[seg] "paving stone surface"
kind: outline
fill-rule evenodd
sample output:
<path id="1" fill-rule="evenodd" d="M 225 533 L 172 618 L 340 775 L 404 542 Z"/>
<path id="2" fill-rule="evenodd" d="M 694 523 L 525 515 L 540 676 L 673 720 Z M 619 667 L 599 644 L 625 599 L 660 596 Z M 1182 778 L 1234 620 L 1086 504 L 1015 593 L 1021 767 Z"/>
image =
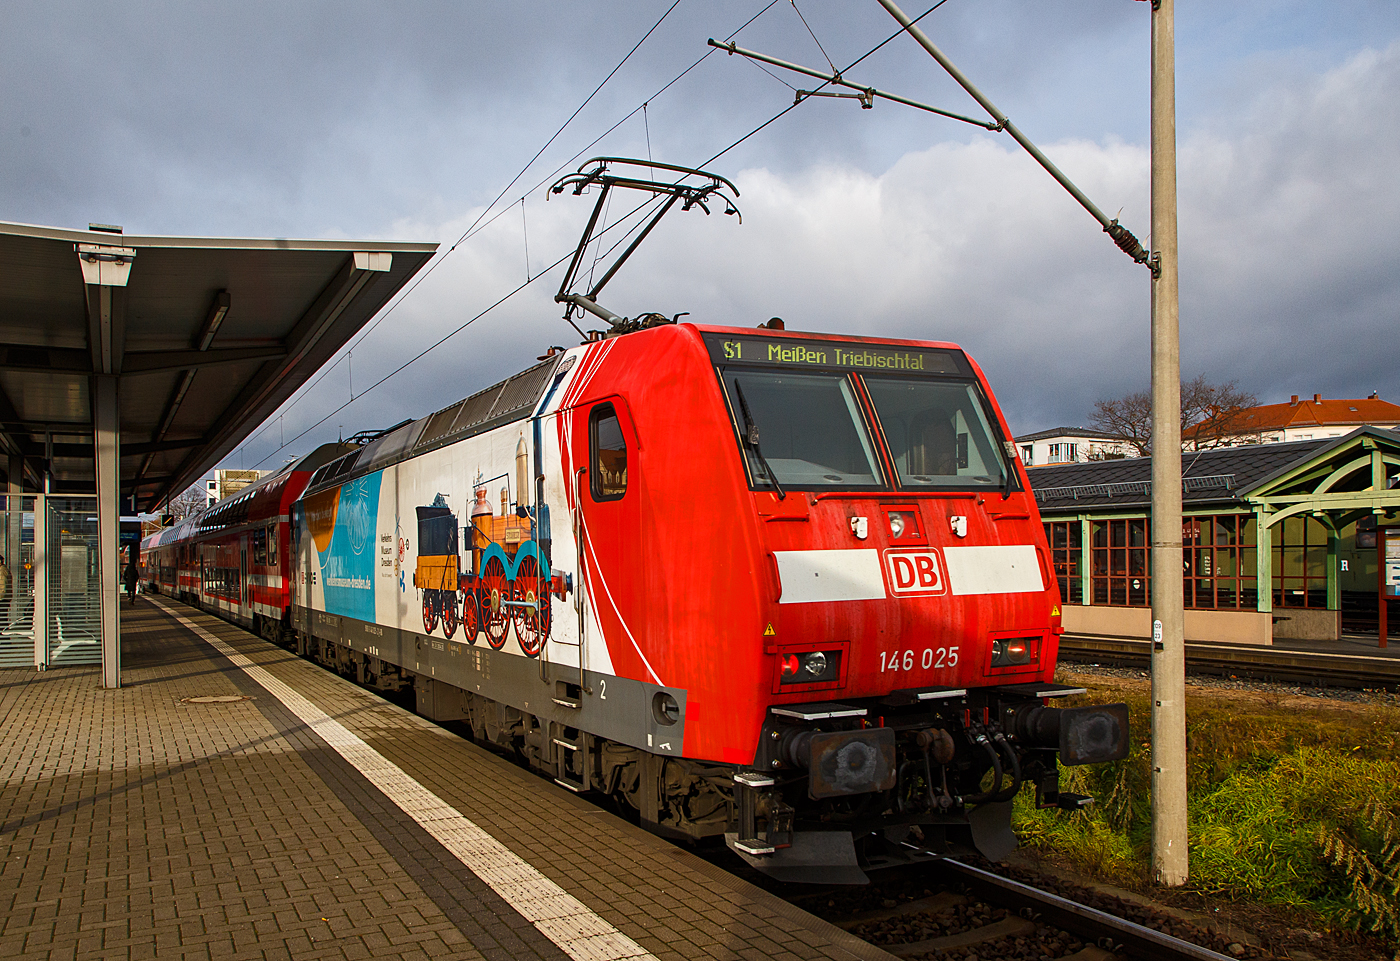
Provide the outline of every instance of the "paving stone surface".
<path id="1" fill-rule="evenodd" d="M 568 956 L 240 668 L 144 597 L 122 608 L 123 688 L 104 691 L 99 667 L 0 672 L 0 958 L 27 959 L 552 959 Z M 489 752 L 229 623 L 161 599 L 309 700 L 660 961 L 707 958 L 837 959 L 890 957 Z M 184 699 L 210 696 L 246 697 L 204 704 Z"/>

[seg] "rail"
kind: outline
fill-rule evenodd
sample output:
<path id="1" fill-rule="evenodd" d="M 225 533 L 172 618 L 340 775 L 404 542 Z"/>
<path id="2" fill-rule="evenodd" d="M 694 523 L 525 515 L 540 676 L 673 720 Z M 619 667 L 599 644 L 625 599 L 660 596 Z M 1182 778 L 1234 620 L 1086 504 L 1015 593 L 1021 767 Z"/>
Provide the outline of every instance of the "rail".
<path id="1" fill-rule="evenodd" d="M 1186 645 L 1186 667 L 1194 672 L 1270 681 L 1287 681 L 1321 687 L 1400 690 L 1400 658 L 1319 652 L 1189 641 Z M 1060 636 L 1059 660 L 1080 663 L 1091 661 L 1108 666 L 1140 667 L 1150 663 L 1150 641 L 1067 634 Z"/>
<path id="2" fill-rule="evenodd" d="M 1130 956 L 1147 961 L 1234 961 L 1226 955 L 1033 887 L 954 860 L 938 861 L 938 868 L 966 885 L 988 901 L 1017 909 L 1029 907 L 1049 923 L 1093 943 L 1101 943 L 1108 938 L 1125 949 Z"/>

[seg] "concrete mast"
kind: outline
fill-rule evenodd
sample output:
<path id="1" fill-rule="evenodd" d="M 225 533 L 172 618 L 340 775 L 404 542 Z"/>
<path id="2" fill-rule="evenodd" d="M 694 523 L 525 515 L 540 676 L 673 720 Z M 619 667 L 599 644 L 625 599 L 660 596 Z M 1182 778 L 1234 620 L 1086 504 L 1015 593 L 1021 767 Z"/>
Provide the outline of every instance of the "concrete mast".
<path id="1" fill-rule="evenodd" d="M 1155 880 L 1168 887 L 1184 884 L 1189 874 L 1185 730 L 1182 502 L 1175 103 L 1174 86 L 1174 0 L 1153 0 L 1151 35 L 1151 243 L 1154 261 L 1151 301 L 1152 424 L 1151 599 L 1153 621 L 1152 680 L 1152 858 Z"/>

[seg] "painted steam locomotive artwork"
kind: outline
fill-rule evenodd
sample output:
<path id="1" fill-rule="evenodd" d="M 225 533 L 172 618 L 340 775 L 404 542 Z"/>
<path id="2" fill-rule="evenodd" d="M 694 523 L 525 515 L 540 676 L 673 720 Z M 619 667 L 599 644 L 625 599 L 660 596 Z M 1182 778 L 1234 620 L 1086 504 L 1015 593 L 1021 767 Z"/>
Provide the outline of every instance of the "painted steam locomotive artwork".
<path id="1" fill-rule="evenodd" d="M 664 322 L 548 355 L 536 367 L 359 446 L 330 445 L 189 523 L 145 542 L 148 586 L 214 609 L 380 689 L 412 689 L 423 715 L 468 721 L 475 739 L 513 752 L 570 789 L 614 795 L 634 807 L 647 827 L 674 838 L 719 837 L 764 872 L 804 880 L 860 881 L 870 867 L 967 848 L 998 858 L 1011 849 L 1010 800 L 1024 786 L 1043 804 L 1072 808 L 1088 800 L 1058 792 L 1059 766 L 1115 760 L 1127 752 L 1125 706 L 1054 707 L 1054 698 L 1073 691 L 1053 682 L 1060 622 L 1057 590 L 1037 509 L 999 409 L 978 366 L 956 345 Z"/>

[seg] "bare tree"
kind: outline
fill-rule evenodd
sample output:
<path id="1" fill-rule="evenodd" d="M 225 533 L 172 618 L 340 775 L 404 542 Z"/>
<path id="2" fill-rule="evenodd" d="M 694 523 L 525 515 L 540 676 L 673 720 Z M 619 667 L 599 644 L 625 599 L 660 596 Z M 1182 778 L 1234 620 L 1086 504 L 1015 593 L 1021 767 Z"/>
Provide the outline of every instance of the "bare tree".
<path id="1" fill-rule="evenodd" d="M 1217 384 L 1210 384 L 1202 374 L 1182 385 L 1182 429 L 1183 447 L 1196 450 L 1261 442 L 1260 432 L 1247 430 L 1245 411 L 1259 405 L 1256 396 L 1237 387 L 1234 381 Z"/>
<path id="2" fill-rule="evenodd" d="M 202 482 L 191 486 L 170 501 L 169 508 L 166 512 L 172 516 L 174 524 L 182 521 L 204 509 L 207 503 L 207 496 Z"/>
<path id="3" fill-rule="evenodd" d="M 1234 381 L 1216 384 L 1201 375 L 1181 384 L 1181 426 L 1183 449 L 1198 450 L 1222 446 L 1259 442 L 1259 433 L 1246 430 L 1244 412 L 1259 403 L 1254 395 L 1240 389 Z M 1089 422 L 1093 427 L 1132 447 L 1140 457 L 1151 454 L 1151 395 L 1149 391 L 1138 391 L 1119 398 L 1097 401 Z"/>
<path id="4" fill-rule="evenodd" d="M 1139 391 L 1120 398 L 1097 401 L 1089 422 L 1091 426 L 1110 435 L 1115 439 L 1133 448 L 1139 457 L 1151 454 L 1151 393 L 1146 391 Z"/>

